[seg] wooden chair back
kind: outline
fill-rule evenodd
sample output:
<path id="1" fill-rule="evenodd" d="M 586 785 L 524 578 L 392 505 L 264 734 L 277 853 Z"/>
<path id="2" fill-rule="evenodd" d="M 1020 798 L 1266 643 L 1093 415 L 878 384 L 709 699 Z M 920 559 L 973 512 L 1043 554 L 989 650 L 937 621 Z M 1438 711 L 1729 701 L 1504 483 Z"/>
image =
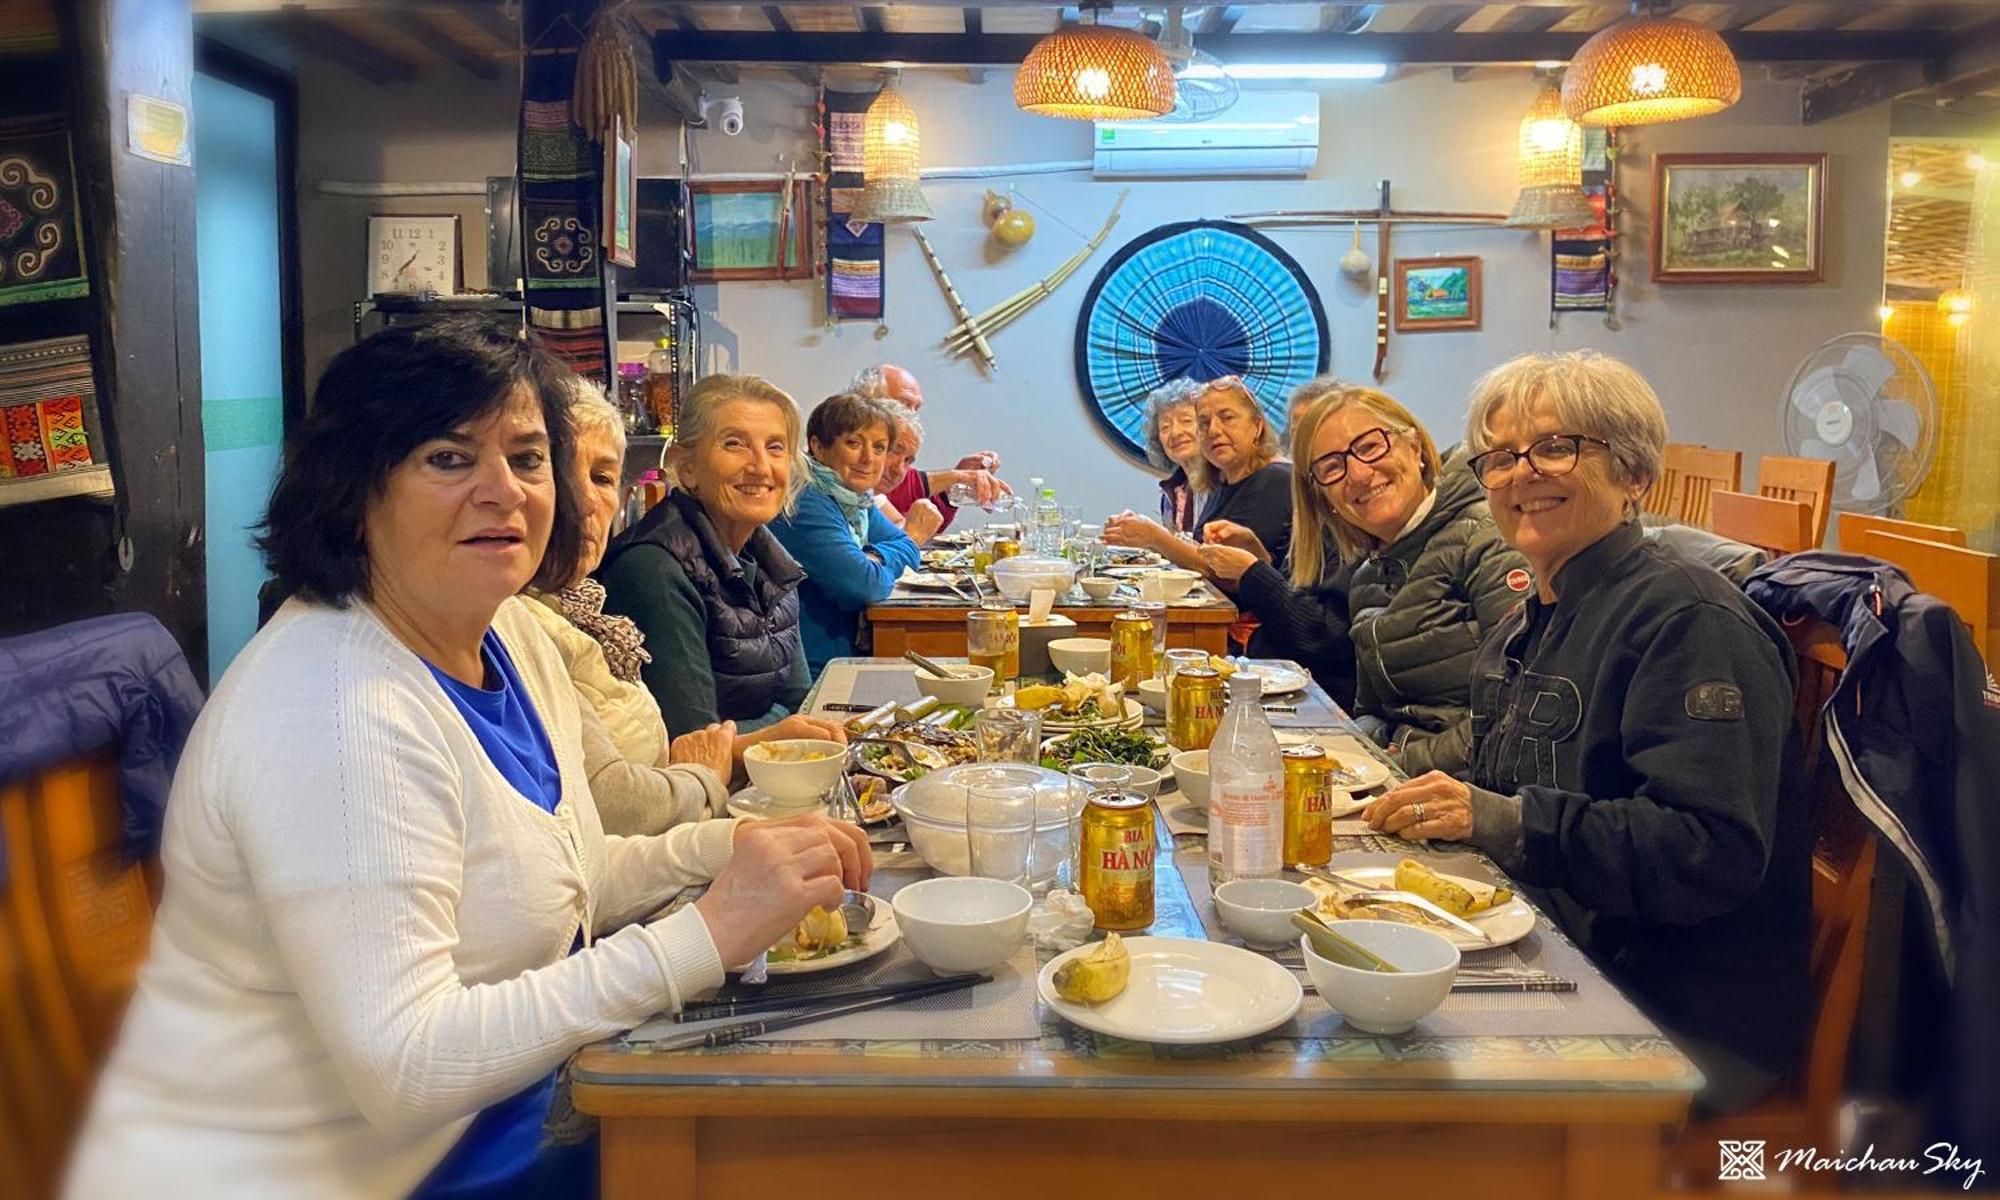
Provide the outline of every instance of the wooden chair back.
<path id="1" fill-rule="evenodd" d="M 0 881 L 0 1079 L 19 1102 L 0 1111 L 10 1128 L 0 1139 L 21 1143 L 27 1177 L 48 1186 L 29 1185 L 28 1194 L 51 1194 L 87 1101 L 93 1071 L 108 1052 L 149 942 L 153 893 L 144 867 L 125 862 L 121 845 L 118 763 L 108 750 L 0 787 L 0 830 L 5 837 L 4 881 Z"/>
<path id="2" fill-rule="evenodd" d="M 1710 494 L 1713 533 L 1781 555 L 1795 553 L 1818 546 L 1818 542 L 1811 534 L 1811 510 L 1805 502 L 1719 489 Z"/>
<path id="3" fill-rule="evenodd" d="M 1862 539 L 1871 532 L 1882 532 L 1959 547 L 1968 545 L 1965 531 L 1953 527 L 1925 524 L 1854 512 L 1843 511 L 1839 514 L 1838 529 L 1840 548 L 1845 552 L 1865 554 L 1872 553 L 1862 548 Z"/>
<path id="4" fill-rule="evenodd" d="M 1823 544 L 1829 523 L 1835 464 L 1830 460 L 1776 456 L 1764 456 L 1759 462 L 1757 492 L 1760 496 L 1807 503 L 1811 509 L 1809 547 L 1815 548 Z"/>
<path id="5" fill-rule="evenodd" d="M 1965 624 L 1990 669 L 2000 663 L 2000 556 L 1897 534 L 1871 531 L 1861 536 L 1859 552 L 1887 561 L 1903 569 L 1918 590 L 1936 597 L 1948 604 Z"/>
<path id="6" fill-rule="evenodd" d="M 1710 495 L 1717 489 L 1739 490 L 1741 480 L 1741 452 L 1680 443 L 1668 443 L 1663 472 L 1643 501 L 1642 508 L 1680 523 L 1711 529 Z"/>

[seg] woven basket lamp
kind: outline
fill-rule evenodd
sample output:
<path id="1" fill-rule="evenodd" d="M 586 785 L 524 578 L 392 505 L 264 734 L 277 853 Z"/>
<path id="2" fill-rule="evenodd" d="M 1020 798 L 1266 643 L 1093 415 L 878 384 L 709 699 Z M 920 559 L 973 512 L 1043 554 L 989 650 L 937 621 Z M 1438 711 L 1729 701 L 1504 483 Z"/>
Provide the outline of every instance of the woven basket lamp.
<path id="1" fill-rule="evenodd" d="M 1058 30 L 1036 43 L 1015 76 L 1014 99 L 1021 110 L 1049 116 L 1090 120 L 1146 119 L 1173 111 L 1177 91 L 1171 65 L 1153 41 L 1131 30 L 1093 25 L 1082 25 Z"/>
<path id="2" fill-rule="evenodd" d="M 893 87 L 885 87 L 866 111 L 863 134 L 863 159 L 864 187 L 851 215 L 855 221 L 906 224 L 933 219 L 933 213 L 920 187 L 920 131 L 914 110 Z"/>
<path id="3" fill-rule="evenodd" d="M 1563 112 L 1560 90 L 1551 83 L 1542 89 L 1521 122 L 1518 142 L 1519 196 L 1505 224 L 1516 227 L 1561 229 L 1592 225 L 1598 220 L 1582 188 L 1582 129 Z"/>
<path id="4" fill-rule="evenodd" d="M 1719 33 L 1686 19 L 1639 15 L 1606 27 L 1584 43 L 1568 66 L 1562 87 L 1563 108 L 1571 118 L 1586 126 L 1629 126 L 1662 123 L 1709 115 L 1727 109 L 1741 97 L 1741 78 L 1737 63 Z"/>

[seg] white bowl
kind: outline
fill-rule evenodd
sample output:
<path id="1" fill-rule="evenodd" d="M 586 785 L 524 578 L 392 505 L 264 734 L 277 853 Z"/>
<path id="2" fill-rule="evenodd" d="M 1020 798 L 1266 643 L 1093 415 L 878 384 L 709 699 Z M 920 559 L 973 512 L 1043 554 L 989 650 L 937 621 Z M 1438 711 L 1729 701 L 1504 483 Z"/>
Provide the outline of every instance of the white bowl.
<path id="1" fill-rule="evenodd" d="M 986 764 L 959 764 L 927 774 L 893 790 L 890 797 L 904 821 L 912 849 L 941 875 L 968 876 L 970 869 L 966 821 L 967 785 L 986 782 L 1032 786 L 1036 791 L 1036 823 L 1030 866 L 1030 882 L 1038 885 L 1052 880 L 1068 848 L 1066 815 L 1082 809 L 1081 799 L 1072 807 L 1068 779 L 1062 772 L 1024 763 Z"/>
<path id="2" fill-rule="evenodd" d="M 1209 800 L 1208 750 L 1191 750 L 1177 753 L 1171 758 L 1171 766 L 1180 792 L 1201 811 L 1207 813 Z"/>
<path id="3" fill-rule="evenodd" d="M 1317 895 L 1302 885 L 1279 879 L 1237 879 L 1223 884 L 1212 893 L 1215 907 L 1224 925 L 1240 936 L 1253 948 L 1268 950 L 1282 948 L 1301 935 L 1291 921 L 1292 915 L 1317 903 Z"/>
<path id="4" fill-rule="evenodd" d="M 1152 711 L 1164 713 L 1166 706 L 1166 684 L 1160 679 L 1141 679 L 1137 687 L 1137 698 L 1144 707 Z"/>
<path id="5" fill-rule="evenodd" d="M 846 747 L 838 742 L 814 739 L 781 739 L 754 744 L 745 750 L 743 757 L 752 784 L 760 791 L 783 804 L 805 805 L 818 801 L 841 775 L 846 759 Z M 822 756 L 805 761 L 785 761 L 784 755 L 818 754 Z"/>
<path id="6" fill-rule="evenodd" d="M 1050 640 L 1047 645 L 1050 661 L 1057 669 L 1070 674 L 1083 675 L 1093 673 L 1108 674 L 1110 669 L 1110 643 L 1108 639 L 1092 637 L 1064 637 Z"/>
<path id="7" fill-rule="evenodd" d="M 1328 927 L 1401 969 L 1396 972 L 1377 972 L 1348 967 L 1321 957 L 1303 933 L 1299 937 L 1309 977 L 1324 999 L 1353 1027 L 1366 1033 L 1395 1034 L 1406 1032 L 1440 1005 L 1449 993 L 1460 963 L 1460 951 L 1442 935 L 1402 922 L 1370 920 L 1339 920 L 1327 922 Z"/>
<path id="8" fill-rule="evenodd" d="M 1121 584 L 1120 580 L 1107 576 L 1086 576 L 1079 580 L 1079 586 L 1093 600 L 1104 600 L 1110 598 Z"/>
<path id="9" fill-rule="evenodd" d="M 939 664 L 954 673 L 952 678 L 940 679 L 921 667 L 913 670 L 916 686 L 923 695 L 935 697 L 944 703 L 977 708 L 983 704 L 992 684 L 994 673 L 993 668 L 980 666 Z"/>
<path id="10" fill-rule="evenodd" d="M 1198 572 L 1182 569 L 1165 569 L 1153 573 L 1152 579 L 1157 580 L 1161 600 L 1171 602 L 1182 599 L 1203 576 Z"/>
<path id="11" fill-rule="evenodd" d="M 992 879 L 938 877 L 906 885 L 894 894 L 892 905 L 904 943 L 919 960 L 941 974 L 988 971 L 1006 962 L 1021 944 L 1032 906 L 1030 891 L 1014 883 Z"/>
<path id="12" fill-rule="evenodd" d="M 1017 603 L 1026 603 L 1034 590 L 1064 591 L 1073 583 L 1079 571 L 1078 565 L 1063 559 L 1037 555 L 1017 555 L 995 563 L 991 569 L 992 579 L 1004 598 Z"/>

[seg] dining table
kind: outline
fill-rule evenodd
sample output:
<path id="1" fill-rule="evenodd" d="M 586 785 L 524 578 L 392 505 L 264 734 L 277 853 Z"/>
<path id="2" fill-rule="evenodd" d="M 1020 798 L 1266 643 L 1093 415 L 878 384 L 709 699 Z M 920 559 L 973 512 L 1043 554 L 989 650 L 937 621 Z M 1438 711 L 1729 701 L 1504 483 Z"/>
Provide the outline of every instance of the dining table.
<path id="1" fill-rule="evenodd" d="M 898 658 L 911 650 L 931 657 L 962 656 L 967 652 L 966 614 L 980 606 L 979 599 L 968 592 L 919 589 L 900 583 L 888 598 L 869 606 L 865 613 L 872 631 L 872 650 L 878 656 Z M 1229 629 L 1238 620 L 1238 609 L 1228 597 L 1206 581 L 1195 586 L 1187 596 L 1168 603 L 1167 647 L 1197 648 L 1218 655 L 1229 653 Z M 1072 623 L 1060 636 L 1109 638 L 1113 617 L 1130 608 L 1137 592 L 1096 600 L 1073 587 L 1058 595 L 1049 613 Z M 995 595 L 989 585 L 985 595 Z"/>
<path id="2" fill-rule="evenodd" d="M 1456 991 L 1409 1032 L 1385 1037 L 1350 1027 L 1307 981 L 1296 1015 L 1267 1033 L 1213 1045 L 1164 1045 L 1105 1036 L 1070 1023 L 1037 995 L 1034 974 L 1056 952 L 1025 943 L 991 983 L 726 1046 L 667 1052 L 652 1043 L 684 1026 L 663 1019 L 580 1051 L 570 1066 L 575 1106 L 598 1119 L 603 1197 L 880 1197 L 902 1190 L 963 1198 L 1333 1194 L 1378 1197 L 1636 1197 L 1661 1190 L 1663 1141 L 1681 1126 L 1702 1079 L 1695 1066 L 1537 909 L 1531 930 L 1508 946 L 1465 952 L 1464 966 L 1528 967 L 1575 985 L 1562 991 Z M 1243 945 L 1216 917 L 1207 888 L 1205 814 L 1168 780 L 1151 809 L 1158 840 L 1154 925 L 1139 934 Z M 1332 868 L 1391 866 L 1405 856 L 1468 878 L 1506 883 L 1494 864 L 1468 847 L 1410 842 L 1375 833 L 1351 815 L 1335 822 Z M 1391 785 L 1400 774 L 1329 697 L 1312 682 L 1269 718 L 1281 741 L 1311 740 L 1342 755 L 1366 755 Z M 910 666 L 881 659 L 834 659 L 802 709 L 839 716 L 857 705 L 918 698 Z M 931 872 L 894 826 L 872 831 L 878 899 Z M 897 944 L 868 962 L 826 973 L 829 986 L 922 977 L 929 972 Z M 1296 946 L 1272 957 L 1295 974 L 1303 969 Z M 727 993 L 756 994 L 737 980 Z"/>

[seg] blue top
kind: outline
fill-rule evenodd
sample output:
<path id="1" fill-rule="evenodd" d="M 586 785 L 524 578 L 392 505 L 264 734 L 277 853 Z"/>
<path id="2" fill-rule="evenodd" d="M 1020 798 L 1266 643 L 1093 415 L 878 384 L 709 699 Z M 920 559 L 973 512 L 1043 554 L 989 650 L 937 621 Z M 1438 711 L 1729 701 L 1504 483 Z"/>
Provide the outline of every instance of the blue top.
<path id="1" fill-rule="evenodd" d="M 870 508 L 866 544 L 859 544 L 833 498 L 810 486 L 799 497 L 794 513 L 772 521 L 768 528 L 808 575 L 800 587 L 800 629 L 810 672 L 816 677 L 832 658 L 857 654 L 860 617 L 866 608 L 887 598 L 905 568 L 918 569 L 921 553 L 908 536 L 874 508 Z"/>
<path id="2" fill-rule="evenodd" d="M 545 811 L 554 813 L 561 795 L 561 783 L 553 750 L 525 688 L 498 635 L 489 628 L 481 644 L 486 680 L 499 680 L 499 687 L 489 689 L 470 686 L 426 663 L 480 743 L 492 763 L 515 789 Z"/>
<path id="3" fill-rule="evenodd" d="M 490 689 L 469 686 L 426 663 L 465 720 L 494 766 L 524 797 L 546 811 L 554 812 L 561 795 L 561 780 L 552 747 L 516 669 L 496 633 L 489 629 L 481 644 L 486 680 L 498 680 L 498 687 Z M 552 1072 L 521 1091 L 482 1110 L 413 1196 L 427 1200 L 473 1196 L 519 1177 L 534 1166 L 540 1149 L 541 1130 L 554 1094 L 556 1075 Z"/>

